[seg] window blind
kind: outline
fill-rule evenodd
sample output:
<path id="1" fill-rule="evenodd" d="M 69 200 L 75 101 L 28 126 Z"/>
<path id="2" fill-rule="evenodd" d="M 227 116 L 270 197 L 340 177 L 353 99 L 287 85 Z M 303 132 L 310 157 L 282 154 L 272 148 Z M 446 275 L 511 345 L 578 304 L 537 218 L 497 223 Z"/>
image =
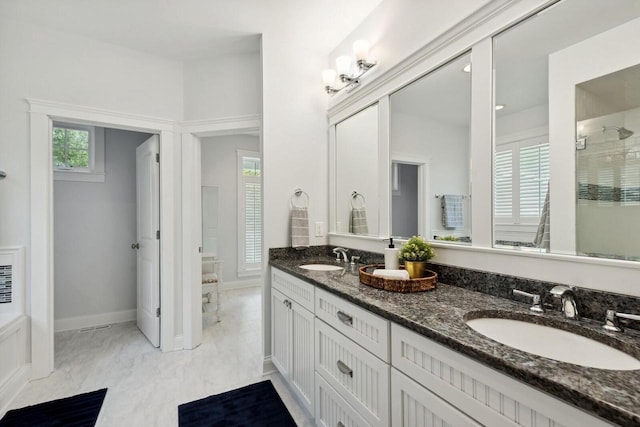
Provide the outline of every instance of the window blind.
<path id="1" fill-rule="evenodd" d="M 261 187 L 260 183 L 245 182 L 244 187 L 245 224 L 245 264 L 257 264 L 261 263 L 261 251 L 262 247 L 261 236 Z"/>

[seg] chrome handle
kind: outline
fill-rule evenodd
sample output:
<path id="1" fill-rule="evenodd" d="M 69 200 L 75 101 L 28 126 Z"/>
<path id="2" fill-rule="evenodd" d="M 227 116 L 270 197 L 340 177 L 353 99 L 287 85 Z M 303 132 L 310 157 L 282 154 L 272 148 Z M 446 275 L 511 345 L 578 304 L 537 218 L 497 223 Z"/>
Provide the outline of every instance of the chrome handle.
<path id="1" fill-rule="evenodd" d="M 131 248 L 135 250 L 139 250 L 140 247 L 138 242 L 134 242 L 136 243 L 131 244 Z"/>
<path id="2" fill-rule="evenodd" d="M 337 366 L 341 373 L 348 375 L 352 378 L 353 376 L 353 370 L 350 368 L 345 364 L 342 361 L 338 360 L 337 362 Z"/>
<path id="3" fill-rule="evenodd" d="M 341 311 L 338 311 L 337 314 L 338 319 L 345 324 L 351 327 L 353 326 L 353 317 Z"/>
<path id="4" fill-rule="evenodd" d="M 356 265 L 356 261 L 357 261 L 361 258 L 358 256 L 351 256 L 351 260 L 350 265 Z"/>
<path id="5" fill-rule="evenodd" d="M 640 321 L 640 315 L 636 315 L 624 313 L 620 313 L 616 312 L 616 316 L 622 318 L 633 320 Z"/>
<path id="6" fill-rule="evenodd" d="M 528 309 L 531 311 L 537 313 L 543 313 L 544 311 L 541 304 L 541 296 L 536 294 L 533 294 L 518 290 L 519 289 L 513 289 L 513 294 L 527 297 L 532 298 L 533 302 L 532 306 Z"/>

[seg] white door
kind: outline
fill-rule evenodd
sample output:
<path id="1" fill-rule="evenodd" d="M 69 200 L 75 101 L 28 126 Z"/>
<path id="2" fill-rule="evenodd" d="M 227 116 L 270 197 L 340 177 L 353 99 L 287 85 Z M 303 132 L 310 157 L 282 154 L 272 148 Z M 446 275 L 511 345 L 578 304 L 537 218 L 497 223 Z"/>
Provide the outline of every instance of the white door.
<path id="1" fill-rule="evenodd" d="M 160 343 L 160 274 L 159 255 L 160 251 L 159 230 L 159 164 L 156 157 L 159 152 L 159 141 L 158 136 L 154 135 L 136 148 L 136 182 L 137 204 L 137 326 L 155 347 L 159 347 Z"/>

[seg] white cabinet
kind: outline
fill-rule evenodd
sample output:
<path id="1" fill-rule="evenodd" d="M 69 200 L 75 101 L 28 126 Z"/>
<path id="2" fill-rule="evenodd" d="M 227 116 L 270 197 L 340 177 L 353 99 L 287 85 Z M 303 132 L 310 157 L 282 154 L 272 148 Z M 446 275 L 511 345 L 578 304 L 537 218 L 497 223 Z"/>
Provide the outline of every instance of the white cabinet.
<path id="1" fill-rule="evenodd" d="M 320 375 L 316 374 L 316 425 L 323 427 L 370 427 L 368 423 L 360 416 L 358 412 L 327 383 Z"/>
<path id="2" fill-rule="evenodd" d="M 314 393 L 315 389 L 314 366 L 314 313 L 305 307 L 313 307 L 313 298 L 314 290 L 313 286 L 278 270 L 272 268 L 272 284 L 271 301 L 272 323 L 272 361 L 302 403 L 313 416 L 314 412 Z"/>
<path id="3" fill-rule="evenodd" d="M 317 288 L 315 313 L 317 317 L 333 327 L 340 332 L 384 361 L 389 363 L 389 321 L 328 292 Z"/>
<path id="4" fill-rule="evenodd" d="M 391 371 L 392 421 L 392 427 L 477 427 L 481 425 L 476 422 L 460 411 L 398 371 L 393 367 Z"/>
<path id="5" fill-rule="evenodd" d="M 391 327 L 392 365 L 430 391 L 484 425 L 491 426 L 520 426 L 535 427 L 586 426 L 593 427 L 611 425 L 603 421 L 531 387 L 403 327 L 393 323 Z M 397 406 L 393 405 L 394 412 L 398 410 Z"/>
<path id="6" fill-rule="evenodd" d="M 322 321 L 317 318 L 316 323 L 316 371 L 348 401 L 370 425 L 384 427 L 388 426 L 389 420 L 389 365 L 361 347 Z"/>

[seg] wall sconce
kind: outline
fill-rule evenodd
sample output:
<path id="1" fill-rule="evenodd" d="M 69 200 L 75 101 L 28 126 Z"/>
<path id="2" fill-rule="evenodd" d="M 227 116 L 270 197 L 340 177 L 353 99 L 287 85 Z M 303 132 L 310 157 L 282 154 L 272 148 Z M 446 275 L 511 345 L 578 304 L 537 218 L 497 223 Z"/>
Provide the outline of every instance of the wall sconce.
<path id="1" fill-rule="evenodd" d="M 352 65 L 352 57 L 348 56 L 340 56 L 336 58 L 336 69 L 328 69 L 323 71 L 322 76 L 326 92 L 332 95 L 346 88 L 348 93 L 359 85 L 361 77 L 368 71 L 378 63 L 376 61 L 370 62 L 367 61 L 369 50 L 369 42 L 366 40 L 357 40 L 353 45 L 354 56 L 357 69 L 355 73 L 351 73 Z M 335 86 L 337 76 L 342 86 L 338 87 Z"/>

